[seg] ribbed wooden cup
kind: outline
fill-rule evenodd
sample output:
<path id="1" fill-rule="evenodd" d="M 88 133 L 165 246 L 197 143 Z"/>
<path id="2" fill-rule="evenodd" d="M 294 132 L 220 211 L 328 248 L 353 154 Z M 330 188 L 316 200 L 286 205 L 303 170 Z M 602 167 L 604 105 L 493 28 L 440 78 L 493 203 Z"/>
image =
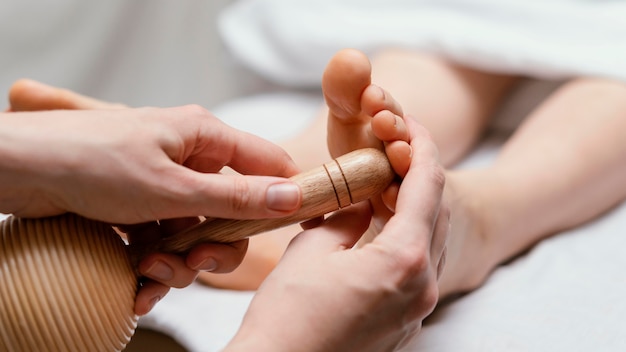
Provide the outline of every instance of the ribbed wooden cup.
<path id="1" fill-rule="evenodd" d="M 130 261 L 126 246 L 120 237 L 109 225 L 70 214 L 51 218 L 21 220 L 12 216 L 0 223 L 0 351 L 120 351 L 125 347 L 134 333 L 137 323 L 134 307 L 137 288 L 137 278 Z"/>

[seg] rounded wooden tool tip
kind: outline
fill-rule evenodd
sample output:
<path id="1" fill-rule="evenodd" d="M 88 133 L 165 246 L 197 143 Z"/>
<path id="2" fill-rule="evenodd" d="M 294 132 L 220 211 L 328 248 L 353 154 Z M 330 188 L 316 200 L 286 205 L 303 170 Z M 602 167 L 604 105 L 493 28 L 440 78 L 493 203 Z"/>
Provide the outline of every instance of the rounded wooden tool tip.
<path id="1" fill-rule="evenodd" d="M 126 346 L 135 331 L 137 320 L 134 310 L 137 281 L 125 245 L 120 237 L 110 226 L 69 214 L 58 217 L 26 220 L 11 217 L 0 223 L 0 351 L 120 351 Z"/>

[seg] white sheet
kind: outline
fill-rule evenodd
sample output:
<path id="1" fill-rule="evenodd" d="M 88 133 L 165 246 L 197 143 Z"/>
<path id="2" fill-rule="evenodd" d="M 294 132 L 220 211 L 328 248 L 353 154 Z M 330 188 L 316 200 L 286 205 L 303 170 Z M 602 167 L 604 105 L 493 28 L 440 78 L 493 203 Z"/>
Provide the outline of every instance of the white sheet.
<path id="1" fill-rule="evenodd" d="M 626 258 L 623 254 L 626 243 L 626 203 L 596 221 L 585 226 L 559 235 L 543 242 L 517 259 L 497 269 L 483 287 L 438 309 L 417 339 L 404 351 L 455 351 L 474 352 L 497 351 L 609 351 L 626 350 L 626 299 L 626 277 L 624 273 Z M 197 284 L 183 290 L 174 290 L 148 315 L 140 320 L 139 325 L 168 333 L 192 351 L 218 351 L 235 332 L 253 294 L 249 292 L 236 292 L 217 290 Z M 315 112 L 320 99 L 314 96 L 303 96 L 291 94 L 273 94 L 235 101 L 214 110 L 217 116 L 236 126 L 270 138 L 276 135 L 276 128 L 284 127 L 283 133 L 292 133 L 302 128 Z M 460 166 L 476 167 L 490 163 L 497 151 L 502 140 L 501 133 L 488 140 Z M 522 89 L 503 111 L 502 119 L 514 119 L 527 107 L 528 91 Z M 265 125 L 250 128 L 252 120 L 264 121 Z M 537 91 L 535 83 L 526 86 L 532 93 Z"/>
<path id="2" fill-rule="evenodd" d="M 390 46 L 399 46 L 437 54 L 467 65 L 490 71 L 501 71 L 528 75 L 539 78 L 561 79 L 579 75 L 606 76 L 626 80 L 626 1 L 555 0 L 551 1 L 497 0 L 239 0 L 221 15 L 219 25 L 225 43 L 239 60 L 256 71 L 277 82 L 293 85 L 318 85 L 325 65 L 335 52 L 346 47 L 358 48 L 368 53 Z"/>

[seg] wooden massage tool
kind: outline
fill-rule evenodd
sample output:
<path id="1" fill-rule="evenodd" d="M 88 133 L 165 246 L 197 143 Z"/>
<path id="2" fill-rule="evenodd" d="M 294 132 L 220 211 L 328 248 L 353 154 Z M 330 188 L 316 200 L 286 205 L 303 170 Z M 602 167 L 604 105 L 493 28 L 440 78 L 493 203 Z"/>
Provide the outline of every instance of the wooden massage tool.
<path id="1" fill-rule="evenodd" d="M 395 176 L 384 153 L 375 149 L 362 149 L 347 154 L 319 167 L 292 177 L 302 190 L 302 207 L 297 213 L 283 218 L 254 220 L 208 219 L 195 226 L 147 247 L 138 248 L 126 244 L 111 225 L 71 214 L 39 219 L 22 219 L 11 216 L 0 224 L 0 351 L 121 351 L 134 335 L 138 317 L 134 313 L 134 304 L 139 278 L 133 265 L 146 254 L 156 251 L 182 254 L 201 242 L 230 242 L 274 229 L 314 218 L 367 199 L 385 189 Z"/>

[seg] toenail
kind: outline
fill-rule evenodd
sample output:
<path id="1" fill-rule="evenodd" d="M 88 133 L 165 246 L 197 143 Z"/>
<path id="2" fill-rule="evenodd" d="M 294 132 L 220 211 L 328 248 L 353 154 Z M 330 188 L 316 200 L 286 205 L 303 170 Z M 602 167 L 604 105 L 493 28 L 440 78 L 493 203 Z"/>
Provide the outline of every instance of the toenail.
<path id="1" fill-rule="evenodd" d="M 380 87 L 375 85 L 375 86 L 379 91 L 379 92 L 381 99 L 385 100 L 386 99 L 386 95 L 384 89 L 383 89 Z"/>

